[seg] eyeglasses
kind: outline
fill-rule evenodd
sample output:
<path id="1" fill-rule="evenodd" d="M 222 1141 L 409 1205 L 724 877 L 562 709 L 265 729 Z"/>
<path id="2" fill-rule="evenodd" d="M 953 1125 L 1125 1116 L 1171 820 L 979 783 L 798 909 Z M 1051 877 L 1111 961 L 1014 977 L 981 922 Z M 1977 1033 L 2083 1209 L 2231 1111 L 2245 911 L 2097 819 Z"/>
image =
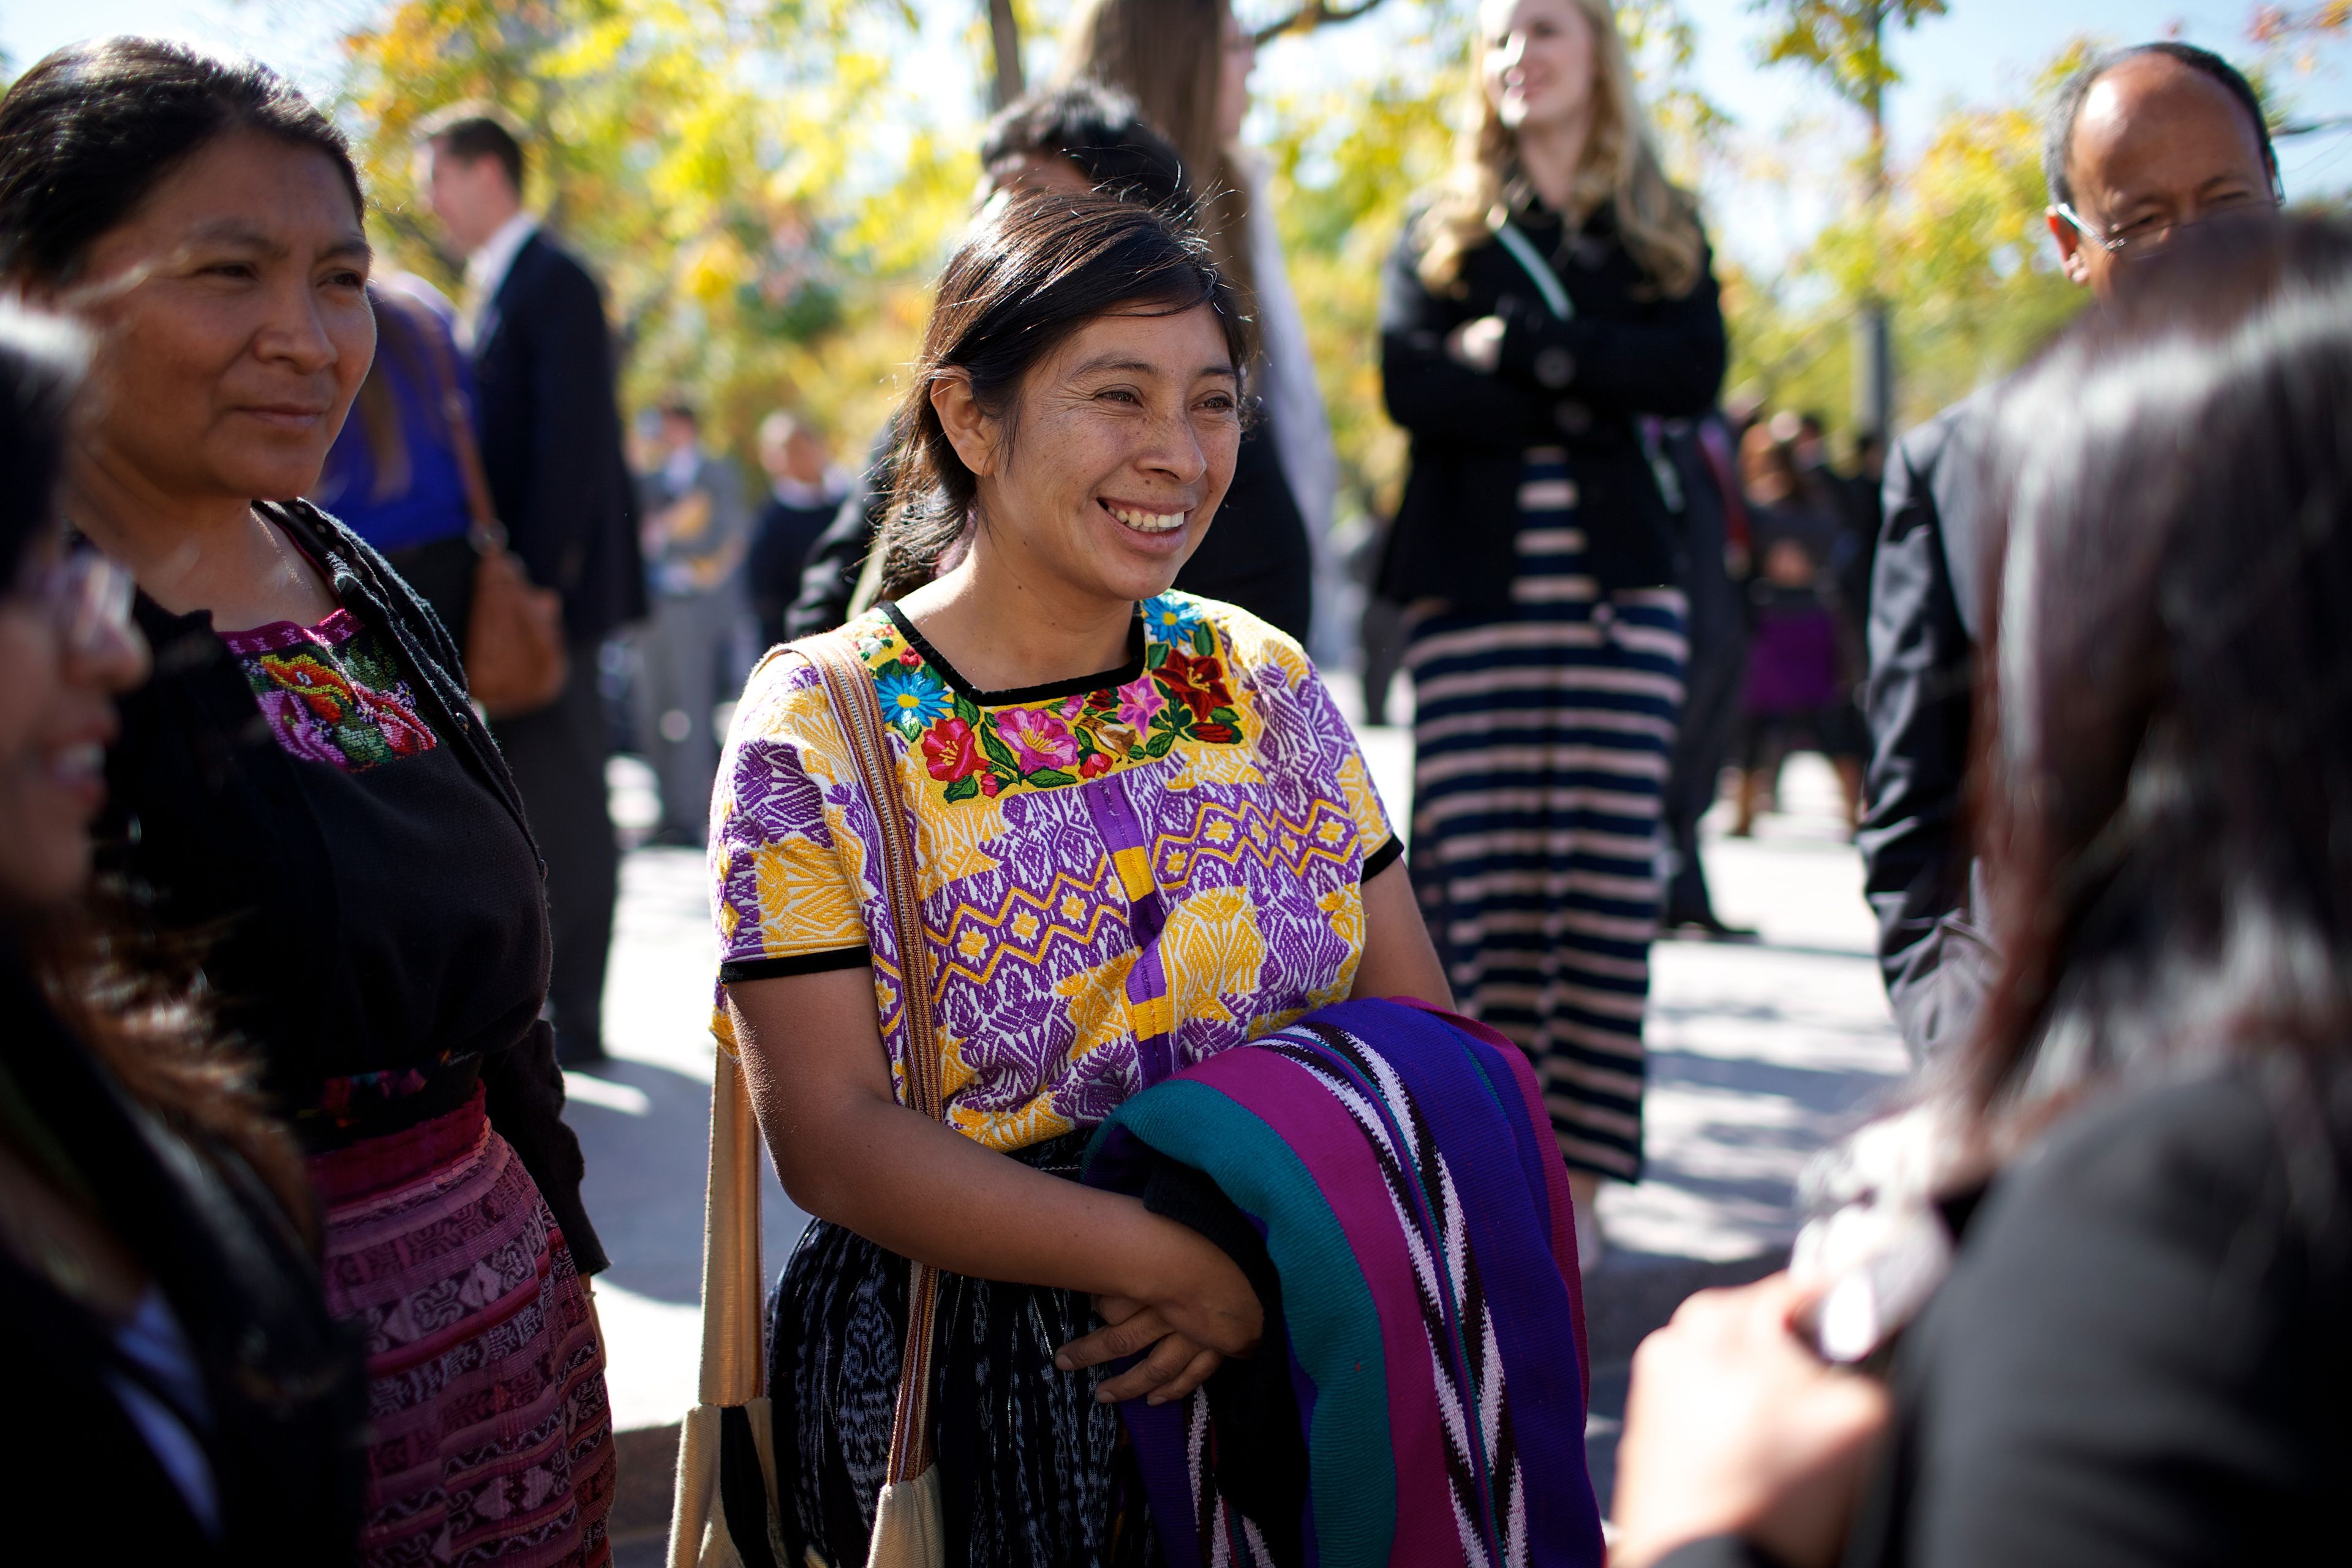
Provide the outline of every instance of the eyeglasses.
<path id="1" fill-rule="evenodd" d="M 2160 252 L 2183 232 L 2211 222 L 2273 211 L 2282 205 L 2282 196 L 2276 191 L 2267 194 L 2244 194 L 2221 199 L 2200 209 L 2193 218 L 2179 219 L 2150 214 L 2111 232 L 2081 216 L 2068 203 L 2056 204 L 2053 210 L 2089 241 L 2121 261 L 2139 259 Z"/>
<path id="2" fill-rule="evenodd" d="M 48 616 L 72 654 L 88 655 L 102 652 L 131 636 L 135 581 L 130 570 L 94 550 L 83 548 L 54 561 L 33 563 L 25 568 L 9 597 Z"/>

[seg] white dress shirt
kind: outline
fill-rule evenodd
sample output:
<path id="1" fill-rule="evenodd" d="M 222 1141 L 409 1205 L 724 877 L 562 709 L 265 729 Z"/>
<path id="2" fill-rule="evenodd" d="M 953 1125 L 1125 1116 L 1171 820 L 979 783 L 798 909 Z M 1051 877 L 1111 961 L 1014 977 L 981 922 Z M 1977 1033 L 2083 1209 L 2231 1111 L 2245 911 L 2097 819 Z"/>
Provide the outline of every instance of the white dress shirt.
<path id="1" fill-rule="evenodd" d="M 465 272 L 465 306 L 459 324 L 465 346 L 471 347 L 478 323 L 503 284 L 520 248 L 538 229 L 540 221 L 530 214 L 518 211 L 467 258 Z"/>

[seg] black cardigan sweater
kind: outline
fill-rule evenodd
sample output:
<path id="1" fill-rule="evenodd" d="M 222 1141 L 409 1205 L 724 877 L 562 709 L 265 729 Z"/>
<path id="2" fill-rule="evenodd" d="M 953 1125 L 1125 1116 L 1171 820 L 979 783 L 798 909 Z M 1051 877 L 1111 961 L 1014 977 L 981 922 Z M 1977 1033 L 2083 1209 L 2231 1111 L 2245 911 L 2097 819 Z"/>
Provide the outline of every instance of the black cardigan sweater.
<path id="1" fill-rule="evenodd" d="M 1556 319 L 1513 253 L 1492 240 L 1465 255 L 1454 289 L 1433 292 L 1415 271 L 1421 252 L 1410 223 L 1384 273 L 1381 320 L 1384 398 L 1390 416 L 1411 435 L 1411 470 L 1376 587 L 1399 604 L 1433 596 L 1472 612 L 1506 609 L 1516 566 L 1517 490 L 1524 451 L 1533 445 L 1565 446 L 1577 488 L 1590 568 L 1604 592 L 1678 582 L 1674 529 L 1634 424 L 1640 416 L 1696 417 L 1715 403 L 1727 353 L 1717 285 L 1708 264 L 1684 298 L 1660 298 L 1615 234 L 1612 210 L 1603 206 L 1574 235 L 1543 208 L 1519 212 L 1513 221 L 1551 264 L 1574 309 L 1567 319 Z M 1465 367 L 1444 354 L 1444 339 L 1457 325 L 1493 314 L 1507 323 L 1498 368 L 1492 375 Z"/>
<path id="2" fill-rule="evenodd" d="M 183 941 L 202 969 L 223 1029 L 256 1048 L 273 1100 L 314 1151 L 397 1129 L 455 1108 L 480 1083 L 492 1126 L 510 1143 L 541 1192 L 584 1275 L 606 1264 L 580 1198 L 583 1157 L 562 1116 L 564 1090 L 542 1011 L 550 957 L 542 866 L 508 766 L 466 697 L 457 647 L 432 612 L 372 548 L 331 517 L 299 502 L 262 508 L 319 565 L 341 605 L 377 634 L 400 663 L 438 746 L 356 775 L 287 753 L 273 738 L 240 666 L 203 613 L 175 616 L 141 595 L 134 612 L 154 651 L 154 677 L 121 702 L 122 734 L 109 754 L 109 801 L 99 828 L 100 865 L 165 941 Z M 427 1087 L 378 1102 L 338 1098 L 361 1075 L 404 1077 L 414 1069 Z"/>

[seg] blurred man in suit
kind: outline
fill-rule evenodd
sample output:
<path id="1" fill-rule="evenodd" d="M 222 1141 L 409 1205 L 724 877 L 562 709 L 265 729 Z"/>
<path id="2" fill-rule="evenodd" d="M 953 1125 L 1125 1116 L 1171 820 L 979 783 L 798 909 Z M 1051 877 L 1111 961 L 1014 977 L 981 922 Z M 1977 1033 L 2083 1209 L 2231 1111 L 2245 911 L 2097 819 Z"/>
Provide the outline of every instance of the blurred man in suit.
<path id="1" fill-rule="evenodd" d="M 475 361 L 478 442 L 491 495 L 515 550 L 535 581 L 561 593 L 571 662 L 568 687 L 549 708 L 493 725 L 522 794 L 546 866 L 554 958 L 550 999 L 561 1061 L 573 1065 L 603 1057 L 601 1003 L 617 885 L 618 853 L 604 782 L 610 739 L 597 689 L 601 646 L 612 633 L 646 615 L 646 587 L 614 387 L 614 353 L 596 281 L 522 209 L 523 147 L 501 121 L 485 110 L 455 109 L 427 122 L 420 147 L 421 172 L 433 210 L 467 261 L 462 324 Z"/>
<path id="2" fill-rule="evenodd" d="M 1895 1019 L 1915 1058 L 1939 1058 L 1970 1033 L 1996 964 L 1979 920 L 1985 891 L 1961 805 L 1972 740 L 1973 670 L 1995 563 L 1984 465 L 1995 401 L 1988 389 L 1948 409 L 1899 441 L 1885 468 L 1885 513 L 1869 595 L 1867 717 L 1874 740 L 1860 843 L 1865 858 L 1865 891 L 1880 921 L 1880 961 Z M 2257 221 L 2276 212 L 2283 195 L 2264 111 L 2254 87 L 2218 55 L 2170 39 L 2096 55 L 2061 89 L 2046 122 L 2047 224 L 2067 278 L 2102 298 L 2126 287 L 2130 272 L 2186 226 L 2216 220 Z"/>
<path id="3" fill-rule="evenodd" d="M 686 404 L 672 404 L 660 413 L 660 458 L 641 478 L 640 500 L 646 515 L 641 544 L 651 565 L 654 595 L 653 617 L 635 638 L 641 659 L 634 691 L 641 741 L 657 778 L 662 815 L 653 843 L 703 847 L 719 753 L 713 714 L 722 695 L 731 697 L 744 672 L 737 663 L 749 612 L 742 584 L 750 521 L 740 474 L 731 461 L 703 447 L 698 414 Z"/>

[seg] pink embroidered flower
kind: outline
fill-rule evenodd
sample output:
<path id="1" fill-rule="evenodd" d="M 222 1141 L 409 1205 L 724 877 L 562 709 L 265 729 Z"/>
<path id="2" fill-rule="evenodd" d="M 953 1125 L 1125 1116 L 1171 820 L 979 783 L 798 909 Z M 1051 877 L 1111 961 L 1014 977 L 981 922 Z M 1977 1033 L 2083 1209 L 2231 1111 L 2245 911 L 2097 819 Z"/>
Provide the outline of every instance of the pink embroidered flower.
<path id="1" fill-rule="evenodd" d="M 353 689 L 363 713 L 372 721 L 394 757 L 406 757 L 432 750 L 437 742 L 424 720 L 393 698 L 355 685 Z"/>
<path id="2" fill-rule="evenodd" d="M 921 739 L 920 744 L 928 769 L 933 778 L 948 783 L 961 779 L 982 767 L 977 734 L 964 720 L 951 716 L 939 721 Z"/>
<path id="3" fill-rule="evenodd" d="M 1003 711 L 997 718 L 998 733 L 1013 748 L 1018 767 L 1024 774 L 1043 770 L 1069 768 L 1077 763 L 1078 745 L 1066 722 L 1050 711 L 1017 708 Z"/>
<path id="4" fill-rule="evenodd" d="M 1139 733 L 1149 731 L 1151 720 L 1166 707 L 1166 700 L 1152 674 L 1147 673 L 1117 690 L 1119 721 Z"/>
<path id="5" fill-rule="evenodd" d="M 979 776 L 979 789 L 983 796 L 993 797 L 999 794 L 1002 786 L 1001 779 L 993 772 L 982 771 Z"/>
<path id="6" fill-rule="evenodd" d="M 1058 714 L 1066 721 L 1076 720 L 1085 704 L 1086 699 L 1083 693 L 1070 695 L 1058 707 Z"/>

